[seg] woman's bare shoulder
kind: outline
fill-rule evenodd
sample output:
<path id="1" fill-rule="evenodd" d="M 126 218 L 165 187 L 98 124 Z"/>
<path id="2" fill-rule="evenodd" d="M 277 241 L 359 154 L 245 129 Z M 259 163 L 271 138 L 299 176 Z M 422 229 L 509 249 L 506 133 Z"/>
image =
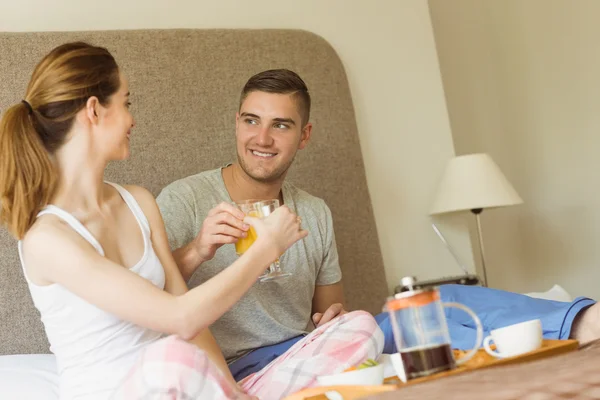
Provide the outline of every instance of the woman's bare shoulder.
<path id="1" fill-rule="evenodd" d="M 22 254 L 24 263 L 29 279 L 39 285 L 44 285 L 54 283 L 48 279 L 55 265 L 60 265 L 62 259 L 70 253 L 72 254 L 72 250 L 73 246 L 91 248 L 91 245 L 87 242 L 78 234 L 63 220 L 57 216 L 49 214 L 39 217 L 25 235 L 22 240 Z"/>
<path id="2" fill-rule="evenodd" d="M 124 188 L 133 196 L 140 206 L 144 214 L 149 221 L 152 226 L 157 223 L 160 216 L 160 211 L 156 202 L 154 195 L 147 189 L 143 187 L 135 185 L 125 185 Z"/>
<path id="3" fill-rule="evenodd" d="M 141 186 L 135 185 L 123 185 L 124 188 L 130 193 L 138 200 L 138 198 L 146 199 L 150 199 L 154 200 L 154 197 L 151 192 L 147 189 Z"/>

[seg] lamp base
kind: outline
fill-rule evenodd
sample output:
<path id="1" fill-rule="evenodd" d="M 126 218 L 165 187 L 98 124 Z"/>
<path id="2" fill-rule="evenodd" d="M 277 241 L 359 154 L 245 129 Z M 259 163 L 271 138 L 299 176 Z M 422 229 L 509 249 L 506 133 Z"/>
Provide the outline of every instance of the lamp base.
<path id="1" fill-rule="evenodd" d="M 396 286 L 394 290 L 394 295 L 405 291 L 412 290 L 416 290 L 443 285 L 449 284 L 470 285 L 475 286 L 480 284 L 480 280 L 478 276 L 471 274 L 457 276 L 449 277 L 445 277 L 437 279 L 426 280 L 422 281 L 416 281 L 409 286 L 403 284 Z"/>
<path id="2" fill-rule="evenodd" d="M 478 208 L 476 209 L 471 209 L 471 213 L 475 214 L 477 226 L 478 239 L 482 270 L 483 274 L 483 281 L 482 285 L 485 287 L 488 287 L 488 281 L 486 268 L 485 257 L 481 226 L 480 215 L 483 211 L 483 208 Z"/>

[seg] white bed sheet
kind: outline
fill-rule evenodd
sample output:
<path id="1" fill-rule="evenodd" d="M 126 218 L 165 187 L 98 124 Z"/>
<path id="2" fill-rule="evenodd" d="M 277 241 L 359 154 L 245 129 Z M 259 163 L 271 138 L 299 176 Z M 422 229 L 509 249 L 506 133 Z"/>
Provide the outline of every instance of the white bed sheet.
<path id="1" fill-rule="evenodd" d="M 8 355 L 0 356 L 0 399 L 39 400 L 58 400 L 58 377 L 55 356 L 48 354 L 36 354 L 34 355 Z"/>

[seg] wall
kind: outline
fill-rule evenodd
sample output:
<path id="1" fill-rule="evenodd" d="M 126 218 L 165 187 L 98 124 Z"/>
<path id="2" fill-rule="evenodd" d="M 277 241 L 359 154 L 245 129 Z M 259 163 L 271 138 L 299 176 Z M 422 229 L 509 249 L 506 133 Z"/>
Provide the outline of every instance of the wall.
<path id="1" fill-rule="evenodd" d="M 300 2 L 270 0 L 240 1 L 145 0 L 89 2 L 65 0 L 54 2 L 52 7 L 44 0 L 1 1 L 0 16 L 0 31 L 84 30 L 160 28 L 297 28 L 312 31 L 327 39 L 337 51 L 346 68 L 354 101 L 369 185 L 390 289 L 405 275 L 414 274 L 426 278 L 459 273 L 459 269 L 432 231 L 427 214 L 437 180 L 447 159 L 453 155 L 453 148 L 441 82 L 427 2 L 423 0 L 382 0 L 375 2 L 356 0 L 307 0 Z M 457 250 L 469 262 L 470 244 L 466 228 L 456 221 L 443 223 L 443 228 Z"/>
<path id="2" fill-rule="evenodd" d="M 519 291 L 545 290 L 555 283 L 561 284 L 573 295 L 599 296 L 600 225 L 599 188 L 595 180 L 600 164 L 599 152 L 600 144 L 600 53 L 598 46 L 600 31 L 596 16 L 600 14 L 600 2 L 592 0 L 515 0 L 491 1 L 469 0 L 430 0 L 431 13 L 455 145 L 457 154 L 485 151 L 492 155 L 525 201 L 521 206 L 484 212 L 482 217 L 490 281 L 493 286 Z"/>

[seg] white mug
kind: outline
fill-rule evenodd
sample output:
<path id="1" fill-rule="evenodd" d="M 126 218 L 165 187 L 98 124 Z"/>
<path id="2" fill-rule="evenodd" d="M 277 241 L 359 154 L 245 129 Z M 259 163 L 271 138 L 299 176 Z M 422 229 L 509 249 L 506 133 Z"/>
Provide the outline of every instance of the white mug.
<path id="1" fill-rule="evenodd" d="M 483 344 L 485 351 L 489 354 L 495 357 L 502 358 L 511 357 L 526 353 L 537 349 L 541 347 L 543 338 L 542 325 L 540 319 L 536 319 L 523 322 L 497 329 L 491 331 L 491 335 L 484 339 Z M 492 340 L 496 346 L 496 351 L 492 350 L 489 345 Z"/>

